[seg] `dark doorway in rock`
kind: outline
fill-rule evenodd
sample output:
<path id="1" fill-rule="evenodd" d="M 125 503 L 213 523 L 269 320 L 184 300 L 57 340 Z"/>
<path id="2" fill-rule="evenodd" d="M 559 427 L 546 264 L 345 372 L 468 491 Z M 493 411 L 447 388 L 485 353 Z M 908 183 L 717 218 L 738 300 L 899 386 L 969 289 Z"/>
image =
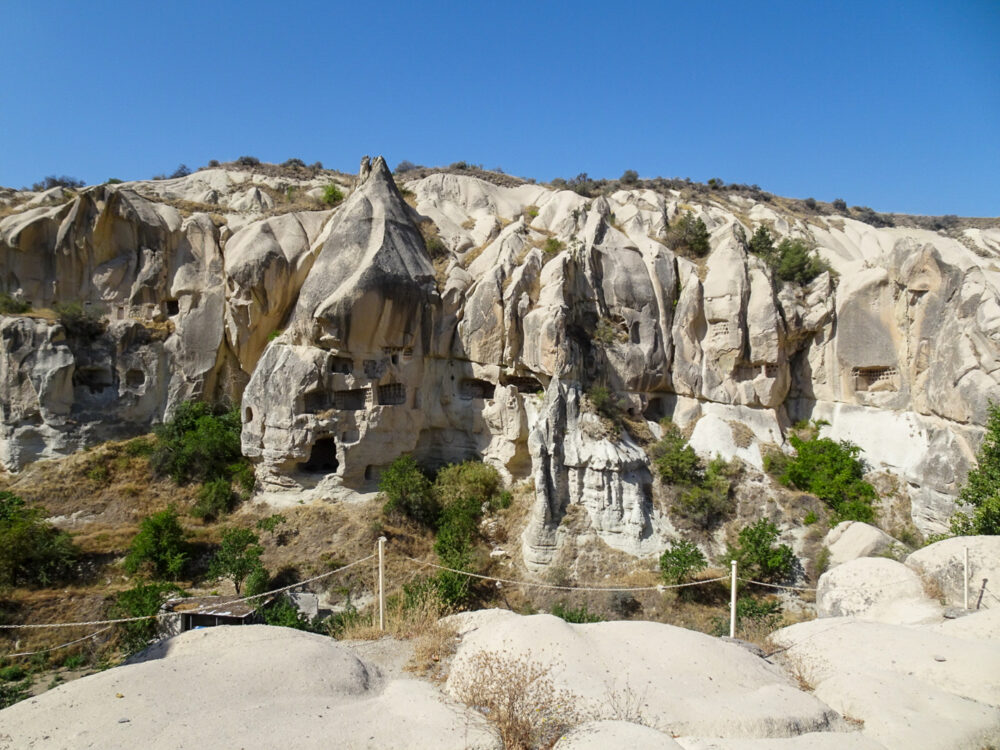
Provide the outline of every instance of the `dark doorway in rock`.
<path id="1" fill-rule="evenodd" d="M 166 313 L 169 316 L 175 316 L 179 314 L 179 304 L 178 300 L 174 299 L 169 299 L 165 301 Z"/>
<path id="2" fill-rule="evenodd" d="M 309 460 L 302 466 L 307 472 L 321 474 L 330 474 L 336 472 L 339 466 L 339 462 L 337 458 L 336 442 L 333 437 L 325 437 L 316 441 L 312 447 Z"/>

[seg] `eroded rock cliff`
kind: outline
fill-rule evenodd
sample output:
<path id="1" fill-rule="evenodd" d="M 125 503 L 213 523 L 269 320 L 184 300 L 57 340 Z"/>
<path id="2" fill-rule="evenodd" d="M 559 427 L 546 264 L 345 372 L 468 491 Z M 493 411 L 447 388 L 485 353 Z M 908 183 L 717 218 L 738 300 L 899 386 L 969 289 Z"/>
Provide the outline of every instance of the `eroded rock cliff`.
<path id="1" fill-rule="evenodd" d="M 307 181 L 213 169 L 174 180 L 101 186 L 47 201 L 24 200 L 24 209 L 0 221 L 0 287 L 39 309 L 77 299 L 106 318 L 104 334 L 71 336 L 50 315 L 6 316 L 0 322 L 0 461 L 13 470 L 34 459 L 70 452 L 115 432 L 146 429 L 188 397 L 241 402 L 244 452 L 256 462 L 262 490 L 308 492 L 321 496 L 372 488 L 380 470 L 404 452 L 431 466 L 481 456 L 512 480 L 533 479 L 536 499 L 522 546 L 531 567 L 549 564 L 560 546 L 561 522 L 569 506 L 581 506 L 591 532 L 613 547 L 640 556 L 660 551 L 669 522 L 654 508 L 649 457 L 628 432 L 609 431 L 585 395 L 596 386 L 616 395 L 627 418 L 655 433 L 663 415 L 688 428 L 696 449 L 762 466 L 762 446 L 782 447 L 789 424 L 804 418 L 827 420 L 823 433 L 860 444 L 870 465 L 897 474 L 916 526 L 927 533 L 943 529 L 982 432 L 988 400 L 1000 394 L 1000 228 L 939 232 L 909 227 L 877 229 L 851 218 L 801 214 L 781 201 L 759 202 L 737 194 L 683 195 L 678 190 L 624 189 L 596 199 L 532 184 L 501 186 L 467 175 L 438 173 L 397 186 L 382 158 L 363 162 L 358 181 L 332 175 Z M 779 282 L 761 258 L 747 251 L 747 238 L 763 223 L 778 237 L 799 237 L 814 245 L 832 269 L 805 286 Z M 706 222 L 711 252 L 697 260 L 675 254 L 668 230 L 688 210 Z M 335 209 L 279 213 L 281 195 L 318 188 L 334 180 L 350 195 Z M 431 232 L 445 250 L 432 260 L 424 240 Z"/>

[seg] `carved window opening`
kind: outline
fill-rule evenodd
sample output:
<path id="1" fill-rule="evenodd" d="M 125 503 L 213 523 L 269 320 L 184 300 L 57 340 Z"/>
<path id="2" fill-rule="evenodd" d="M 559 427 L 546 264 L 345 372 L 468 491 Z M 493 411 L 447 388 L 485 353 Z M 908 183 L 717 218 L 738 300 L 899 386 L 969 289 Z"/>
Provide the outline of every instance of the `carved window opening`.
<path id="1" fill-rule="evenodd" d="M 175 316 L 179 314 L 179 304 L 178 300 L 174 299 L 169 299 L 165 301 L 166 314 L 169 316 Z"/>
<path id="2" fill-rule="evenodd" d="M 95 367 L 79 367 L 74 371 L 73 378 L 73 383 L 74 387 L 85 387 L 92 393 L 102 393 L 105 389 L 114 386 L 114 379 L 110 370 L 105 368 Z"/>
<path id="3" fill-rule="evenodd" d="M 325 437 L 316 441 L 311 448 L 310 456 L 303 466 L 306 471 L 319 474 L 328 474 L 336 472 L 339 466 L 335 439 L 331 437 Z"/>
<path id="4" fill-rule="evenodd" d="M 778 365 L 774 363 L 766 363 L 763 367 L 763 374 L 768 378 L 776 378 L 778 375 Z"/>
<path id="5" fill-rule="evenodd" d="M 126 385 L 129 387 L 135 387 L 142 386 L 145 382 L 146 377 L 144 372 L 140 369 L 135 368 L 127 370 L 126 374 Z"/>
<path id="6" fill-rule="evenodd" d="M 315 414 L 324 411 L 329 408 L 329 401 L 327 395 L 321 391 L 315 391 L 304 394 L 303 399 L 304 409 L 305 413 Z"/>
<path id="7" fill-rule="evenodd" d="M 378 386 L 378 403 L 381 405 L 401 405 L 406 403 L 406 389 L 404 384 L 400 383 L 391 383 Z"/>
<path id="8" fill-rule="evenodd" d="M 466 400 L 481 399 L 492 399 L 495 389 L 494 385 L 486 381 L 475 379 L 464 379 L 460 382 L 459 389 L 459 394 L 461 398 Z"/>
<path id="9" fill-rule="evenodd" d="M 351 374 L 353 370 L 353 361 L 350 357 L 335 356 L 330 359 L 330 373 Z"/>
<path id="10" fill-rule="evenodd" d="M 369 389 L 355 389 L 351 390 L 334 391 L 333 408 L 341 410 L 351 410 L 355 411 L 365 409 L 369 396 Z"/>
<path id="11" fill-rule="evenodd" d="M 852 369 L 852 375 L 854 382 L 855 391 L 865 391 L 874 389 L 883 390 L 895 390 L 898 376 L 898 368 L 889 366 L 880 366 L 876 367 L 856 367 Z"/>
<path id="12" fill-rule="evenodd" d="M 252 408 L 248 406 L 245 409 L 245 422 L 250 423 L 253 419 L 253 413 Z"/>
<path id="13" fill-rule="evenodd" d="M 364 480 L 371 480 L 375 478 L 375 469 L 373 465 L 367 465 L 365 469 L 364 476 Z"/>
<path id="14" fill-rule="evenodd" d="M 543 386 L 536 378 L 523 376 L 507 377 L 504 382 L 505 385 L 512 385 L 521 393 L 528 393 L 533 394 L 543 390 Z"/>

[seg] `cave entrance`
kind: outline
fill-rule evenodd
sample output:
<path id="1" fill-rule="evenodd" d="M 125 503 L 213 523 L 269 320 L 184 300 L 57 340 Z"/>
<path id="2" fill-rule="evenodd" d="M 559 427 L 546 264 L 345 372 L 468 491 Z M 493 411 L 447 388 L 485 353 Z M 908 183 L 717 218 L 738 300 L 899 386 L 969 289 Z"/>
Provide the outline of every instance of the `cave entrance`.
<path id="1" fill-rule="evenodd" d="M 337 455 L 336 442 L 333 437 L 325 437 L 316 441 L 312 447 L 309 460 L 302 466 L 307 472 L 320 474 L 330 474 L 336 472 L 339 466 Z"/>

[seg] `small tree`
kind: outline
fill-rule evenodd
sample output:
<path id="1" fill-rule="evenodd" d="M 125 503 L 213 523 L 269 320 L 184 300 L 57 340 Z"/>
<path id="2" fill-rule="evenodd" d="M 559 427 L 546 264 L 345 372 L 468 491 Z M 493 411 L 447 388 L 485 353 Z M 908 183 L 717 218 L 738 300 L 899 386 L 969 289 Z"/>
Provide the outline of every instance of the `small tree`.
<path id="1" fill-rule="evenodd" d="M 325 186 L 323 193 L 323 202 L 329 206 L 335 206 L 343 201 L 344 197 L 343 193 L 337 185 L 332 183 Z"/>
<path id="2" fill-rule="evenodd" d="M 785 544 L 777 544 L 780 529 L 772 522 L 763 518 L 749 526 L 745 526 L 739 533 L 737 546 L 727 545 L 726 562 L 736 560 L 740 571 L 744 576 L 766 582 L 777 581 L 787 579 L 793 572 L 795 557 L 791 547 Z"/>
<path id="3" fill-rule="evenodd" d="M 242 585 L 253 572 L 262 567 L 260 560 L 263 550 L 259 543 L 259 537 L 249 529 L 233 528 L 224 532 L 219 550 L 212 561 L 209 570 L 209 576 L 229 579 L 233 582 L 237 595 L 240 595 Z"/>
<path id="4" fill-rule="evenodd" d="M 1000 535 L 1000 405 L 991 401 L 988 407 L 988 416 L 985 434 L 976 457 L 977 465 L 968 475 L 966 485 L 962 488 L 958 500 L 959 505 L 967 509 L 954 514 L 951 523 L 953 533 L 961 535 Z"/>
<path id="5" fill-rule="evenodd" d="M 696 257 L 702 257 L 708 254 L 710 247 L 709 239 L 710 235 L 704 222 L 700 217 L 695 217 L 691 211 L 686 211 L 668 230 L 668 240 L 677 251 L 685 252 Z"/>
<path id="6" fill-rule="evenodd" d="M 707 561 L 704 555 L 696 545 L 685 539 L 674 543 L 664 551 L 659 560 L 661 575 L 665 583 L 669 585 L 677 585 L 687 582 L 692 575 L 703 570 L 707 567 Z"/>
<path id="7" fill-rule="evenodd" d="M 669 420 L 664 419 L 661 423 L 663 431 L 662 437 L 650 450 L 653 462 L 663 482 L 670 484 L 690 484 L 699 481 L 701 477 L 701 466 L 697 455 L 685 439 L 679 428 Z"/>
<path id="8" fill-rule="evenodd" d="M 422 524 L 432 528 L 436 525 L 439 510 L 439 506 L 431 490 L 431 483 L 420 470 L 412 456 L 404 455 L 399 457 L 380 474 L 378 485 L 386 500 L 383 510 L 386 514 L 399 513 L 415 520 Z"/>
<path id="9" fill-rule="evenodd" d="M 175 586 L 158 582 L 148 583 L 138 582 L 130 589 L 119 593 L 106 611 L 111 619 L 142 617 L 149 618 L 131 622 L 119 623 L 115 626 L 121 646 L 126 654 L 132 654 L 144 649 L 157 634 L 159 629 L 159 621 L 152 616 L 158 613 L 161 606 L 171 593 L 180 592 Z"/>
<path id="10" fill-rule="evenodd" d="M 847 441 L 837 442 L 828 438 L 813 438 L 804 440 L 792 434 L 788 440 L 796 450 L 796 456 L 785 461 L 779 480 L 782 484 L 813 493 L 827 504 L 834 512 L 839 520 L 854 520 L 870 523 L 875 519 L 872 504 L 876 497 L 874 487 L 863 479 L 864 465 L 860 458 L 861 448 Z"/>
<path id="11" fill-rule="evenodd" d="M 68 533 L 56 529 L 45 520 L 45 513 L 41 508 L 28 506 L 21 497 L 6 491 L 0 491 L 0 587 L 29 584 L 47 585 L 68 575 L 77 556 L 77 552 Z"/>
<path id="12" fill-rule="evenodd" d="M 145 565 L 150 565 L 157 577 L 175 580 L 180 577 L 188 556 L 187 536 L 179 521 L 178 515 L 174 507 L 170 507 L 143 519 L 140 525 L 140 531 L 133 539 L 124 562 L 124 567 L 129 574 L 134 574 Z"/>

